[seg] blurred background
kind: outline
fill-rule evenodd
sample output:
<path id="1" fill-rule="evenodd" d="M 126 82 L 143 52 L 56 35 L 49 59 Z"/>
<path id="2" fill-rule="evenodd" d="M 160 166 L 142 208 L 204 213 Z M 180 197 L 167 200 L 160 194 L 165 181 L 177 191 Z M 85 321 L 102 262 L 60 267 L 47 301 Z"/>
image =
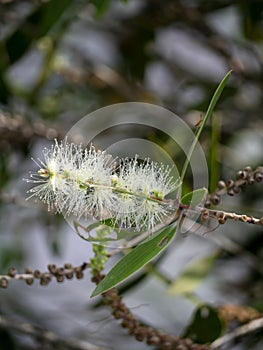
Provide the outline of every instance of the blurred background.
<path id="1" fill-rule="evenodd" d="M 48 263 L 79 265 L 91 256 L 91 245 L 81 240 L 64 221 L 62 217 L 47 212 L 46 208 L 33 201 L 26 201 L 28 186 L 23 180 L 32 168 L 30 157 L 41 158 L 41 150 L 55 138 L 62 139 L 71 127 L 84 116 L 101 107 L 122 102 L 147 102 L 163 106 L 177 114 L 194 130 L 206 108 L 219 82 L 231 68 L 233 73 L 216 107 L 216 117 L 206 128 L 201 139 L 210 170 L 210 191 L 214 190 L 219 179 L 234 178 L 236 171 L 249 165 L 255 167 L 263 164 L 263 3 L 259 0 L 217 0 L 213 1 L 195 0 L 178 1 L 174 0 L 95 0 L 91 1 L 53 0 L 0 0 L 0 274 L 6 274 L 9 267 L 15 267 L 22 273 L 27 266 L 45 271 Z M 179 240 L 149 273 L 143 275 L 123 291 L 124 299 L 135 314 L 145 323 L 178 335 L 182 335 L 200 301 L 214 305 L 227 304 L 239 304 L 253 307 L 263 313 L 263 280 L 262 276 L 263 246 L 262 229 L 239 223 L 228 223 L 205 238 L 194 234 Z M 5 289 L 0 289 L 0 315 L 19 323 L 27 322 L 56 333 L 60 340 L 72 338 L 95 344 L 102 349 L 145 349 L 150 348 L 132 339 L 111 319 L 110 311 L 99 306 L 98 301 L 88 299 L 93 287 L 87 271 L 84 279 L 68 281 L 59 284 L 54 281 L 46 288 L 35 283 L 29 287 L 23 282 L 14 281 Z M 54 344 L 3 326 L 0 330 L 0 349 L 66 349 L 71 347 L 62 343 Z M 262 184 L 255 184 L 235 198 L 225 198 L 221 207 L 227 210 L 262 217 L 263 191 Z M 205 257 L 208 268 L 186 295 L 183 274 L 190 262 L 202 262 Z M 262 349 L 263 335 L 258 333 L 231 347 L 231 349 Z M 144 138 L 169 143 L 165 137 L 147 129 L 141 131 Z M 106 136 L 111 137 L 116 131 L 108 130 Z M 193 291 L 196 298 L 188 298 Z M 76 343 L 74 349 L 80 349 L 80 344 Z M 129 130 L 122 129 L 124 136 Z"/>

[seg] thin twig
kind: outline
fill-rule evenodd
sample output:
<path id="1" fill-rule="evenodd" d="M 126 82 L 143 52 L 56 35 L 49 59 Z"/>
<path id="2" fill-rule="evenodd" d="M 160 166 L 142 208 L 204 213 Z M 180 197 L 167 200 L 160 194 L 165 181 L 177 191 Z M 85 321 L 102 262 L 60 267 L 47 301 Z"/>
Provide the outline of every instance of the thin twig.
<path id="1" fill-rule="evenodd" d="M 219 224 L 225 224 L 228 219 L 236 221 L 240 221 L 246 223 L 263 226 L 263 217 L 259 218 L 258 218 L 244 214 L 239 214 L 228 212 L 222 210 L 218 210 L 204 209 L 200 208 L 198 209 L 203 211 L 201 212 L 202 218 L 202 220 L 205 221 L 212 217 L 216 218 Z"/>
<path id="2" fill-rule="evenodd" d="M 23 142 L 26 138 L 28 140 L 35 136 L 44 137 L 52 141 L 55 138 L 61 138 L 65 136 L 65 132 L 61 131 L 61 126 L 55 125 L 48 125 L 42 121 L 38 121 L 36 122 L 30 123 L 23 117 L 21 115 L 8 113 L 0 110 L 0 129 L 1 141 L 8 140 L 19 142 Z"/>
<path id="3" fill-rule="evenodd" d="M 238 214 L 224 211 L 220 210 L 213 210 L 200 207 L 195 207 L 190 210 L 195 210 L 200 213 L 201 221 L 202 219 L 203 224 L 210 218 L 215 218 L 218 222 L 218 224 L 225 224 L 227 220 L 242 221 L 240 222 L 263 226 L 263 217 L 258 218 L 244 214 Z M 119 253 L 125 249 L 135 246 L 143 241 L 155 233 L 173 223 L 180 221 L 180 218 L 185 216 L 187 212 L 187 208 L 185 208 L 182 204 L 175 213 L 171 216 L 167 217 L 165 221 L 155 226 L 155 229 L 150 231 L 146 231 L 141 234 L 133 239 L 123 244 L 122 246 L 115 249 L 108 253 L 108 258 Z M 201 227 L 202 225 L 198 225 Z"/>
<path id="4" fill-rule="evenodd" d="M 211 345 L 211 350 L 215 350 L 219 349 L 223 346 L 230 342 L 238 339 L 245 336 L 263 329 L 263 317 L 258 319 L 257 319 L 250 322 L 242 326 L 237 328 L 232 332 L 221 337 L 214 341 Z"/>
<path id="5" fill-rule="evenodd" d="M 36 341 L 44 341 L 56 347 L 62 347 L 63 349 L 76 350 L 103 350 L 104 348 L 99 347 L 86 341 L 82 341 L 76 338 L 65 339 L 65 337 L 60 336 L 53 332 L 48 330 L 45 330 L 41 328 L 28 323 L 17 320 L 9 319 L 0 315 L 0 328 L 11 329 L 20 333 L 28 335 L 36 339 Z"/>
<path id="6" fill-rule="evenodd" d="M 57 282 L 62 282 L 66 279 L 72 279 L 75 277 L 79 279 L 83 278 L 83 271 L 90 267 L 90 263 L 85 262 L 80 265 L 75 267 L 70 264 L 66 263 L 63 267 L 58 267 L 54 264 L 48 264 L 48 271 L 42 272 L 39 270 L 33 270 L 29 268 L 26 269 L 25 273 L 17 273 L 16 269 L 10 268 L 7 275 L 0 275 L 0 288 L 7 288 L 10 281 L 13 280 L 20 280 L 25 281 L 28 285 L 32 285 L 35 279 L 39 280 L 40 284 L 44 286 L 48 285 L 51 281 L 51 280 L 55 278 Z"/>

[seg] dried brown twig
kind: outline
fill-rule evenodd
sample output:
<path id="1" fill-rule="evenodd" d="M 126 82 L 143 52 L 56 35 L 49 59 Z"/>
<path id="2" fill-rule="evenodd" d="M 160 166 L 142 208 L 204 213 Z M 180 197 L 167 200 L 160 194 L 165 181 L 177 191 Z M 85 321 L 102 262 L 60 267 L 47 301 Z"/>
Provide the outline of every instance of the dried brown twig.
<path id="1" fill-rule="evenodd" d="M 245 214 L 239 214 L 228 212 L 221 210 L 214 210 L 208 209 L 202 211 L 202 219 L 204 222 L 211 217 L 215 217 L 219 224 L 225 224 L 228 219 L 236 221 L 240 221 L 246 223 L 263 226 L 263 217 L 259 218 L 256 218 L 252 216 L 249 216 Z"/>
<path id="2" fill-rule="evenodd" d="M 141 341 L 146 341 L 147 345 L 154 346 L 159 350 L 173 350 L 177 349 L 190 350 L 208 350 L 211 348 L 207 345 L 203 344 L 196 344 L 190 339 L 172 335 L 151 327 L 143 325 L 130 310 L 122 300 L 116 288 L 113 288 L 103 294 L 104 304 L 110 306 L 112 309 L 112 314 L 116 320 L 121 321 L 120 325 L 129 331 L 129 334 L 134 336 L 136 340 Z M 104 276 L 99 273 L 93 275 L 92 281 L 98 284 Z"/>
<path id="3" fill-rule="evenodd" d="M 66 279 L 73 279 L 75 276 L 78 280 L 84 277 L 83 271 L 90 267 L 90 263 L 85 262 L 80 265 L 75 267 L 68 263 L 67 263 L 62 267 L 58 267 L 54 264 L 48 264 L 48 271 L 42 272 L 39 270 L 34 270 L 27 268 L 24 273 L 17 273 L 16 269 L 10 268 L 7 275 L 0 275 L 0 288 L 8 288 L 8 283 L 12 280 L 21 280 L 25 281 L 28 285 L 32 285 L 34 282 L 34 280 L 39 280 L 40 285 L 47 286 L 54 278 L 58 282 L 62 282 Z"/>
<path id="4" fill-rule="evenodd" d="M 10 319 L 1 315 L 0 316 L 0 328 L 11 330 L 24 334 L 28 335 L 34 338 L 38 342 L 42 344 L 46 342 L 51 345 L 57 348 L 60 348 L 72 350 L 103 350 L 103 348 L 97 346 L 86 341 L 82 341 L 76 338 L 65 339 L 65 337 L 60 336 L 53 332 L 49 330 L 45 330 L 37 326 L 18 320 Z"/>
<path id="5" fill-rule="evenodd" d="M 62 130 L 56 126 L 50 126 L 46 124 L 42 121 L 39 121 L 31 123 L 21 116 L 16 114 L 14 115 L 0 110 L 0 127 L 1 143 L 5 141 L 11 140 L 12 142 L 16 141 L 22 143 L 25 139 L 29 140 L 34 136 L 38 136 L 48 138 L 46 139 L 52 140 L 55 138 L 62 138 L 66 134 L 57 130 Z"/>
<path id="6" fill-rule="evenodd" d="M 231 342 L 236 342 L 239 338 L 250 335 L 252 333 L 254 333 L 263 329 L 263 317 L 261 318 L 255 319 L 248 323 L 235 329 L 234 330 L 233 332 L 226 334 L 214 341 L 211 345 L 210 349 L 213 350 L 217 350 L 221 348 L 227 344 Z"/>

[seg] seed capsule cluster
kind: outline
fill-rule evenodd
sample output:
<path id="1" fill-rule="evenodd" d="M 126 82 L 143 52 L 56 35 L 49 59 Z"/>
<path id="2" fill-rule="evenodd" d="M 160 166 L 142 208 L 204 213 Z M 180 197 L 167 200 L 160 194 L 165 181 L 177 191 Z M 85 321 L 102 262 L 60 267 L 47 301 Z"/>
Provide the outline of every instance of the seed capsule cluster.
<path id="1" fill-rule="evenodd" d="M 84 271 L 91 265 L 85 262 L 81 265 L 75 267 L 68 263 L 65 263 L 63 267 L 58 267 L 54 264 L 48 264 L 48 271 L 42 272 L 39 270 L 33 270 L 30 268 L 26 268 L 24 273 L 20 274 L 14 268 L 10 268 L 7 275 L 1 276 L 0 274 L 0 288 L 7 288 L 10 280 L 24 280 L 28 285 L 32 285 L 36 279 L 39 281 L 40 285 L 45 286 L 49 284 L 53 280 L 51 279 L 56 279 L 57 282 L 62 282 L 66 279 L 71 279 L 75 278 L 80 279 L 84 277 Z"/>
<path id="2" fill-rule="evenodd" d="M 208 207 L 212 204 L 217 206 L 221 201 L 221 196 L 226 193 L 231 196 L 233 196 L 241 192 L 242 188 L 247 185 L 251 185 L 263 181 L 263 167 L 258 167 L 253 171 L 251 167 L 248 166 L 241 170 L 236 173 L 236 180 L 230 179 L 227 181 L 220 180 L 217 185 L 217 188 L 214 193 L 209 195 L 204 206 Z"/>
<path id="3" fill-rule="evenodd" d="M 123 301 L 119 294 L 117 289 L 113 288 L 106 292 L 102 295 L 104 299 L 104 304 L 109 306 L 112 310 L 112 314 L 115 319 L 119 320 L 121 326 L 129 331 L 129 334 L 133 335 L 138 341 L 145 341 L 148 345 L 156 347 L 161 350 L 171 350 L 175 349 L 186 350 L 208 350 L 210 347 L 204 344 L 200 344 L 194 343 L 191 339 L 183 338 L 169 334 L 157 329 L 147 326 L 141 324 L 140 322 Z M 104 276 L 98 273 L 93 276 L 92 281 L 98 283 L 102 280 Z"/>

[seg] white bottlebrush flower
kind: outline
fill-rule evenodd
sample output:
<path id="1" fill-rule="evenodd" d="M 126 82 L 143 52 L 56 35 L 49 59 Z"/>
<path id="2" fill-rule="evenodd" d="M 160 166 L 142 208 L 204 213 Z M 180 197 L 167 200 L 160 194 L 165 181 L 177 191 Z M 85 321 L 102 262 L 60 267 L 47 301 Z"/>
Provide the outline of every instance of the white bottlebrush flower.
<path id="1" fill-rule="evenodd" d="M 48 209 L 56 207 L 59 211 L 57 200 L 61 195 L 65 186 L 66 178 L 65 174 L 66 174 L 64 165 L 62 168 L 62 164 L 69 166 L 72 157 L 67 158 L 67 162 L 61 163 L 61 159 L 64 158 L 65 159 L 66 154 L 72 154 L 72 152 L 69 152 L 69 145 L 65 148 L 60 145 L 55 140 L 55 145 L 53 145 L 51 149 L 43 149 L 43 161 L 39 159 L 37 161 L 33 160 L 40 169 L 36 172 L 32 172 L 29 179 L 25 180 L 30 183 L 39 184 L 34 187 L 28 191 L 32 195 L 28 198 L 34 197 L 38 197 L 43 202 L 48 204 Z M 62 156 L 62 149 L 64 154 Z"/>
<path id="2" fill-rule="evenodd" d="M 177 186 L 172 180 L 170 168 L 147 160 L 140 162 L 136 156 L 134 160 L 121 160 L 118 167 L 110 155 L 104 152 L 95 150 L 95 148 L 85 149 L 80 145 L 76 145 L 65 142 L 58 143 L 55 139 L 55 143 L 50 150 L 44 149 L 43 153 L 44 161 L 38 160 L 39 170 L 31 175 L 27 181 L 37 185 L 29 191 L 32 197 L 37 197 L 43 202 L 48 204 L 49 209 L 54 207 L 65 215 L 73 215 L 78 218 L 92 216 L 100 220 L 112 218 L 119 227 L 131 229 L 135 231 L 150 230 L 158 223 L 171 213 L 164 196 L 175 190 Z"/>
<path id="3" fill-rule="evenodd" d="M 126 159 L 122 161 L 119 172 L 118 182 L 115 186 L 123 190 L 118 192 L 118 206 L 116 212 L 116 221 L 120 223 L 120 226 L 128 227 L 132 227 L 137 231 L 153 229 L 155 225 L 163 220 L 165 216 L 171 214 L 169 207 L 164 199 L 166 195 L 175 190 L 176 186 L 171 177 L 171 168 L 151 161 L 147 159 L 140 163 L 137 157 L 133 160 Z"/>
<path id="4" fill-rule="evenodd" d="M 62 212 L 67 215 L 73 214 L 78 217 L 90 215 L 97 217 L 102 218 L 104 207 L 109 206 L 108 202 L 112 201 L 112 196 L 110 186 L 113 163 L 110 156 L 104 152 L 96 151 L 94 147 L 84 150 L 82 145 L 75 145 L 71 143 L 64 142 L 58 143 L 55 139 L 55 143 L 50 150 L 44 149 L 43 153 L 44 161 L 39 160 L 35 162 L 40 168 L 37 172 L 33 173 L 27 181 L 38 185 L 29 190 L 31 197 L 37 197 L 43 202 L 48 204 L 49 209 L 55 207 L 58 212 Z M 107 190 L 101 188 L 97 185 L 109 186 Z"/>
<path id="5" fill-rule="evenodd" d="M 110 155 L 100 151 L 96 151 L 94 147 L 91 147 L 88 151 L 87 148 L 82 156 L 82 160 L 79 165 L 72 174 L 72 183 L 67 189 L 67 193 L 65 193 L 65 200 L 62 207 L 66 210 L 67 214 L 72 214 L 78 217 L 91 215 L 98 219 L 102 219 L 110 216 L 110 211 L 114 201 L 115 195 L 112 191 L 111 186 L 111 177 L 114 165 L 114 161 Z"/>

